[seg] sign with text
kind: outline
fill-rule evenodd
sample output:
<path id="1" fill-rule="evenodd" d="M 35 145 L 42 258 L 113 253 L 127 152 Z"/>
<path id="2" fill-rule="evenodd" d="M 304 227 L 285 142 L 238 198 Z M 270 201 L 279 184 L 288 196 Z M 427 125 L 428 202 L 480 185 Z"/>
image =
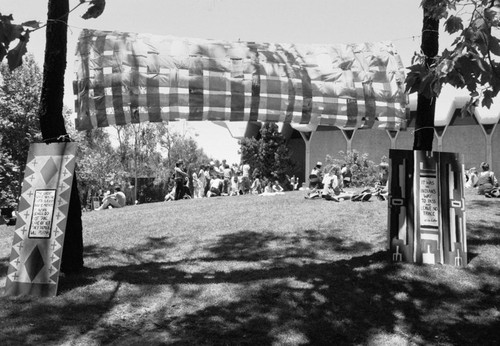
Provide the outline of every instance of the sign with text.
<path id="1" fill-rule="evenodd" d="M 5 295 L 32 295 L 44 297 L 56 296 L 68 211 L 75 164 L 76 143 L 56 143 L 48 144 L 41 143 L 30 145 L 17 215 L 17 219 L 14 233 L 5 289 Z"/>
<path id="2" fill-rule="evenodd" d="M 51 231 L 52 225 L 52 220 L 55 202 L 55 198 L 56 190 L 36 190 L 34 196 L 33 210 L 31 223 L 30 225 L 28 237 L 31 238 L 39 238 L 46 239 L 50 238 Z"/>
<path id="3" fill-rule="evenodd" d="M 420 189 L 419 193 L 420 203 L 420 219 L 421 225 L 431 226 L 434 227 L 438 227 L 438 202 L 437 183 L 437 179 L 433 177 L 420 177 Z"/>

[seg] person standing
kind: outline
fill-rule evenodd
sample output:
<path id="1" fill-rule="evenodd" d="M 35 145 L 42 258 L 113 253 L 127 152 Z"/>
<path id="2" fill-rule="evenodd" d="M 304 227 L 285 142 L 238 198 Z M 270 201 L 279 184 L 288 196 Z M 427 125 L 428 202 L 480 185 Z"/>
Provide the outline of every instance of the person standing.
<path id="1" fill-rule="evenodd" d="M 223 174 L 223 185 L 224 183 L 223 189 L 223 193 L 229 195 L 231 183 L 232 170 L 228 164 L 225 164 L 224 167 L 222 174 Z"/>
<path id="2" fill-rule="evenodd" d="M 175 188 L 175 200 L 178 200 L 183 198 L 184 192 L 184 187 L 185 181 L 188 176 L 186 172 L 185 173 L 183 169 L 184 163 L 182 160 L 177 161 L 174 171 L 175 175 L 176 190 Z"/>
<path id="3" fill-rule="evenodd" d="M 242 166 L 242 178 L 243 192 L 246 194 L 250 192 L 251 183 L 250 182 L 250 166 L 248 163 L 244 162 Z"/>
<path id="4" fill-rule="evenodd" d="M 205 181 L 206 181 L 204 193 L 205 196 L 209 198 L 208 193 L 210 189 L 211 177 L 210 171 L 210 167 L 211 166 L 207 165 L 204 167 Z"/>
<path id="5" fill-rule="evenodd" d="M 204 165 L 201 165 L 200 168 L 198 175 L 198 179 L 200 183 L 200 193 L 201 197 L 204 197 L 206 193 L 207 178 L 206 177 L 205 173 L 205 169 Z"/>

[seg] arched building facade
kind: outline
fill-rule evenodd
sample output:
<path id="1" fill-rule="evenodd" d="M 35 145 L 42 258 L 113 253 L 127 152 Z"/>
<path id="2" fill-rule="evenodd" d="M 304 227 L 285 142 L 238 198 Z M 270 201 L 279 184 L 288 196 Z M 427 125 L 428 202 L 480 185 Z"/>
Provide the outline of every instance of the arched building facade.
<path id="1" fill-rule="evenodd" d="M 292 173 L 300 177 L 302 182 L 306 181 L 307 175 L 317 161 L 324 161 L 327 155 L 337 158 L 339 151 L 356 150 L 361 153 L 369 153 L 369 159 L 378 164 L 383 156 L 388 157 L 390 149 L 400 149 L 411 150 L 413 146 L 416 111 L 416 95 L 410 95 L 410 117 L 407 129 L 399 131 L 381 131 L 373 128 L 349 130 L 328 126 L 321 126 L 313 127 L 309 125 L 283 124 L 281 130 L 287 139 L 289 147 L 292 151 L 298 169 Z M 481 161 L 489 162 L 493 171 L 500 172 L 500 131 L 496 130 L 500 119 L 500 97 L 496 98 L 490 109 L 478 107 L 472 115 L 462 116 L 461 109 L 468 99 L 468 92 L 445 87 L 436 105 L 435 130 L 435 138 L 433 142 L 433 151 L 455 152 L 463 155 L 463 162 L 465 169 L 473 167 L 479 168 Z M 228 128 L 234 137 L 247 137 L 256 136 L 260 128 L 261 123 L 250 123 L 245 126 L 238 125 L 227 122 L 222 125 Z"/>

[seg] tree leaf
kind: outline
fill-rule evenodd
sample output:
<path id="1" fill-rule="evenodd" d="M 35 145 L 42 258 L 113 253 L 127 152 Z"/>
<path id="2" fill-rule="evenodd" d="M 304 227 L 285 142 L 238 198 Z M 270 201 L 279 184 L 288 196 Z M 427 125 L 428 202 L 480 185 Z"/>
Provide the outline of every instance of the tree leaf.
<path id="1" fill-rule="evenodd" d="M 463 22 L 461 18 L 456 16 L 450 16 L 445 22 L 445 29 L 448 33 L 452 34 L 464 29 Z"/>
<path id="2" fill-rule="evenodd" d="M 13 41 L 21 37 L 24 30 L 23 26 L 14 24 L 11 24 L 10 21 L 1 21 L 0 24 L 1 24 L 0 29 L 0 41 L 4 43 L 7 48 L 11 41 Z"/>
<path id="3" fill-rule="evenodd" d="M 485 90 L 483 93 L 483 97 L 481 103 L 482 106 L 488 108 L 489 110 L 492 104 L 493 104 L 492 91 L 490 90 Z"/>
<path id="4" fill-rule="evenodd" d="M 9 68 L 12 71 L 18 67 L 22 65 L 22 63 L 23 55 L 26 54 L 27 50 L 26 46 L 28 41 L 29 41 L 29 34 L 27 33 L 26 35 L 20 38 L 19 42 L 16 47 L 12 49 L 7 53 L 7 57 Z"/>
<path id="5" fill-rule="evenodd" d="M 0 43 L 0 62 L 1 62 L 7 53 L 7 51 L 2 43 Z"/>
<path id="6" fill-rule="evenodd" d="M 420 74 L 418 73 L 411 72 L 407 74 L 407 76 L 405 82 L 406 87 L 405 92 L 410 94 L 418 91 L 420 83 Z"/>
<path id="7" fill-rule="evenodd" d="M 499 39 L 493 36 L 491 36 L 489 44 L 489 50 L 495 55 L 500 56 L 500 43 Z"/>
<path id="8" fill-rule="evenodd" d="M 41 24 L 40 22 L 35 20 L 30 20 L 32 21 L 28 21 L 21 24 L 24 27 L 29 27 L 33 29 L 37 29 L 40 28 Z"/>
<path id="9" fill-rule="evenodd" d="M 96 18 L 100 16 L 103 12 L 105 7 L 105 0 L 90 0 L 90 5 L 86 13 L 83 14 L 82 17 L 84 19 Z"/>

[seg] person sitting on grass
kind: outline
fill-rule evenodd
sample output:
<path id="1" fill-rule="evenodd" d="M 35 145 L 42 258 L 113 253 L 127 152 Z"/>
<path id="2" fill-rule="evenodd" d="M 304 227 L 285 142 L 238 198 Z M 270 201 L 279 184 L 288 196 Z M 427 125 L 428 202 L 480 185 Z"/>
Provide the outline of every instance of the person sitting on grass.
<path id="1" fill-rule="evenodd" d="M 214 197 L 221 196 L 222 191 L 223 187 L 223 181 L 221 178 L 217 177 L 214 178 L 210 180 L 210 189 L 207 193 L 207 197 Z"/>
<path id="2" fill-rule="evenodd" d="M 278 180 L 275 180 L 274 184 L 272 185 L 272 189 L 275 194 L 284 194 L 284 190 L 282 186 L 279 184 Z"/>
<path id="3" fill-rule="evenodd" d="M 478 173 L 476 168 L 474 167 L 464 171 L 464 187 L 467 188 L 475 188 L 477 187 L 478 179 Z"/>
<path id="4" fill-rule="evenodd" d="M 255 177 L 254 182 L 253 180 L 251 187 L 250 185 L 250 190 L 252 194 L 260 194 L 262 191 L 262 185 L 260 180 L 260 176 L 258 173 Z"/>
<path id="5" fill-rule="evenodd" d="M 165 201 L 171 201 L 175 200 L 175 188 L 176 190 L 175 185 L 171 190 L 170 192 L 165 195 Z"/>
<path id="6" fill-rule="evenodd" d="M 322 164 L 321 162 L 317 162 L 315 166 L 311 171 L 310 175 L 309 176 L 309 187 L 311 190 L 320 189 L 322 188 L 322 179 L 323 179 L 321 170 Z"/>
<path id="7" fill-rule="evenodd" d="M 489 163 L 483 162 L 481 164 L 482 172 L 479 173 L 478 178 L 477 187 L 478 185 L 478 194 L 483 195 L 487 197 L 497 197 L 498 193 L 498 186 L 498 182 L 494 174 L 490 169 Z"/>
<path id="8" fill-rule="evenodd" d="M 120 187 L 116 187 L 115 189 L 115 193 L 110 194 L 103 199 L 102 205 L 98 208 L 95 210 L 102 210 L 110 208 L 121 208 L 125 206 L 126 202 L 126 197 L 124 193 L 122 192 Z"/>
<path id="9" fill-rule="evenodd" d="M 342 190 L 342 183 L 340 179 L 341 175 L 340 171 L 340 167 L 334 165 L 328 172 L 325 176 L 322 182 L 323 184 L 323 188 L 321 197 L 327 200 L 335 201 L 337 202 L 341 200 L 347 200 L 351 199 L 352 194 L 346 193 Z"/>
<path id="10" fill-rule="evenodd" d="M 264 188 L 264 191 L 258 196 L 274 196 L 276 195 L 276 191 L 275 193 L 272 186 L 272 182 L 269 180 Z"/>

